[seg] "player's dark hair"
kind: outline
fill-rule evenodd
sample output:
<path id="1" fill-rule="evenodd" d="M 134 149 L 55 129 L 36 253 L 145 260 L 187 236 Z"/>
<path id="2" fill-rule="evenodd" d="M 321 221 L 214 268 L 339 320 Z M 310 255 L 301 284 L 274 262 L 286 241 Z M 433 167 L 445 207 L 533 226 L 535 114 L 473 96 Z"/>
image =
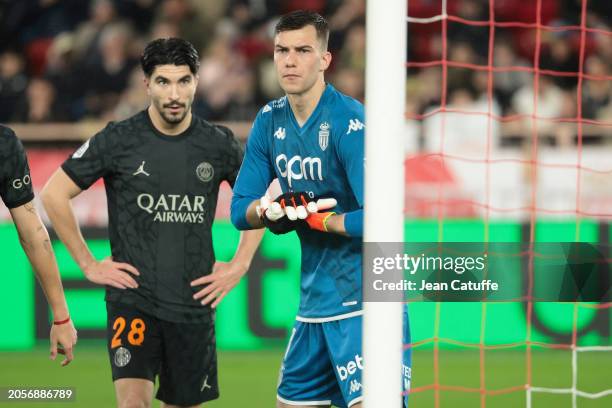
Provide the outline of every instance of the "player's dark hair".
<path id="1" fill-rule="evenodd" d="M 329 27 L 327 21 L 318 13 L 306 10 L 297 10 L 284 15 L 283 15 L 275 27 L 275 34 L 286 31 L 298 30 L 309 25 L 313 26 L 316 29 L 317 37 L 323 46 L 323 49 L 327 49 L 327 47 L 329 36 Z"/>
<path id="2" fill-rule="evenodd" d="M 161 65 L 187 65 L 192 74 L 196 75 L 198 71 L 200 63 L 198 53 L 194 46 L 188 41 L 178 38 L 165 38 L 154 40 L 147 45 L 140 59 L 142 69 L 147 77 L 151 76 L 156 66 Z"/>

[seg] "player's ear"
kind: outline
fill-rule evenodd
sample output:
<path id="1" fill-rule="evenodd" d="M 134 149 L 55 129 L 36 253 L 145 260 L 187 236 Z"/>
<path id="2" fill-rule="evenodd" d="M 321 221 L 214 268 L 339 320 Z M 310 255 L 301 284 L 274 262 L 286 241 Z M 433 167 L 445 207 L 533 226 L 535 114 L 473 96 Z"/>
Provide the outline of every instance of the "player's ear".
<path id="1" fill-rule="evenodd" d="M 146 75 L 144 75 L 143 80 L 145 87 L 146 87 L 147 95 L 150 96 L 150 86 L 149 88 L 150 82 L 150 77 L 149 77 Z"/>
<path id="2" fill-rule="evenodd" d="M 321 71 L 324 71 L 328 69 L 331 63 L 332 59 L 332 54 L 328 51 L 324 51 L 322 54 L 321 59 L 322 57 L 322 62 Z"/>

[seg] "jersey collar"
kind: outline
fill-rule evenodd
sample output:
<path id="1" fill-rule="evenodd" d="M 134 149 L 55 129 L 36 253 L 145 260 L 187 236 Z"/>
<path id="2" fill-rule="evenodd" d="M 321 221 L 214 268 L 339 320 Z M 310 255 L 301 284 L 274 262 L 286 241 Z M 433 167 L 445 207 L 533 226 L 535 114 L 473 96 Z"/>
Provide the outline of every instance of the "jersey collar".
<path id="1" fill-rule="evenodd" d="M 196 123 L 196 118 L 194 113 L 192 112 L 191 122 L 188 128 L 184 131 L 179 134 L 175 135 L 169 135 L 165 134 L 157 129 L 154 125 L 151 119 L 147 108 L 141 113 L 143 113 L 150 128 L 156 136 L 164 140 L 169 141 L 177 141 L 182 140 L 190 135 Z"/>
<path id="2" fill-rule="evenodd" d="M 288 100 L 285 106 L 287 110 L 289 118 L 295 129 L 298 134 L 302 134 L 312 123 L 316 121 L 320 113 L 324 108 L 334 89 L 332 85 L 327 82 L 324 91 L 315 108 L 304 124 L 300 127 L 295 117 Z"/>

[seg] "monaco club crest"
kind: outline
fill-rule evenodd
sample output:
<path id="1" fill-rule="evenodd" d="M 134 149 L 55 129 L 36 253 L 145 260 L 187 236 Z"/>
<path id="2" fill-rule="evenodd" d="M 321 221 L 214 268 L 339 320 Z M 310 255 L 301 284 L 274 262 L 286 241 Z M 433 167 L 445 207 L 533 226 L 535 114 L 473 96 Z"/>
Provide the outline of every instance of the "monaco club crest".
<path id="1" fill-rule="evenodd" d="M 329 141 L 330 127 L 329 123 L 328 122 L 324 122 L 320 124 L 319 137 L 319 145 L 322 150 L 325 151 L 328 146 Z"/>

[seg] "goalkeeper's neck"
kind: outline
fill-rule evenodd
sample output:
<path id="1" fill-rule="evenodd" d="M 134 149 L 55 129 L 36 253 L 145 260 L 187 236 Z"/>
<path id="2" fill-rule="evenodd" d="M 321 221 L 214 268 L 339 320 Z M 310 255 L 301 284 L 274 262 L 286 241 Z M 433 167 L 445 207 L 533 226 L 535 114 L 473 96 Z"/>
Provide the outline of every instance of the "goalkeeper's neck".
<path id="1" fill-rule="evenodd" d="M 325 89 L 326 85 L 322 73 L 315 83 L 308 89 L 300 93 L 287 93 L 288 100 L 293 113 L 300 127 L 303 126 L 315 109 L 318 104 Z"/>

